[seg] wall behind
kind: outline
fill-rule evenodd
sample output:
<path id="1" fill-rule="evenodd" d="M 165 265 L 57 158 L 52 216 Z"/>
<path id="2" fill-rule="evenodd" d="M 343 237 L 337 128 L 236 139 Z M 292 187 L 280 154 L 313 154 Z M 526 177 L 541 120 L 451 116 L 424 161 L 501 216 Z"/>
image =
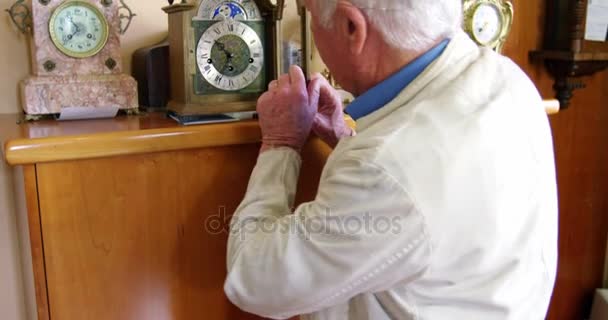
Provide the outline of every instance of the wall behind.
<path id="1" fill-rule="evenodd" d="M 15 2 L 12 0 L 0 0 L 0 69 L 2 73 L 0 85 L 0 96 L 2 99 L 0 106 L 0 113 L 15 113 L 19 110 L 18 95 L 18 81 L 23 80 L 28 74 L 30 69 L 28 51 L 28 37 L 22 34 L 14 27 L 9 16 L 3 10 L 9 8 Z"/>
<path id="2" fill-rule="evenodd" d="M 549 320 L 574 319 L 585 319 L 588 314 L 595 288 L 602 287 L 602 281 L 608 222 L 608 70 L 591 77 L 584 78 L 588 88 L 576 91 L 569 109 L 551 117 L 555 148 L 559 197 L 559 261 L 556 285 L 548 318 Z M 554 93 L 552 89 L 553 81 L 542 64 L 530 63 L 528 56 L 529 51 L 542 48 L 545 18 L 546 1 L 538 0 L 511 0 L 515 8 L 515 16 L 513 30 L 505 48 L 505 54 L 521 66 L 532 79 L 545 98 L 554 98 Z M 518 125 L 514 123 L 513 127 L 515 131 Z"/>
<path id="3" fill-rule="evenodd" d="M 14 207 L 14 199 L 11 170 L 7 167 L 3 160 L 0 160 L 0 289 L 0 313 L 3 319 L 12 320 L 21 320 L 27 318 L 24 289 L 22 278 L 23 272 L 20 256 L 21 250 L 18 241 L 16 217 Z M 29 66 L 27 42 L 27 37 L 16 31 L 8 15 L 2 11 L 12 6 L 13 0 L 0 0 L 0 68 L 3 72 L 0 76 L 0 113 L 15 113 L 19 110 L 17 85 L 18 81 L 24 78 L 29 72 Z"/>
<path id="4" fill-rule="evenodd" d="M 24 288 L 22 280 L 23 270 L 20 258 L 20 249 L 18 241 L 16 217 L 14 207 L 14 202 L 12 178 L 11 174 L 4 161 L 0 160 L 0 289 L 0 314 L 2 319 L 15 320 L 26 319 L 25 299 Z"/>

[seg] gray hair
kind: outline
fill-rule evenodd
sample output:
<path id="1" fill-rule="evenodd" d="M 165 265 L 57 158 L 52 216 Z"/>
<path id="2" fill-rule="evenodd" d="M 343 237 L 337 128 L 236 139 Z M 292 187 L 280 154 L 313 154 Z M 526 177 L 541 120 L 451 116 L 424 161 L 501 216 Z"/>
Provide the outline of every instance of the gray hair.
<path id="1" fill-rule="evenodd" d="M 397 49 L 418 51 L 420 47 L 427 48 L 439 39 L 451 37 L 461 28 L 462 20 L 462 0 L 348 0 L 355 6 L 362 10 L 367 17 L 371 25 L 375 27 L 382 35 L 387 44 Z M 316 0 L 316 6 L 320 15 L 319 19 L 322 25 L 327 28 L 332 26 L 332 18 L 335 12 L 338 0 Z"/>

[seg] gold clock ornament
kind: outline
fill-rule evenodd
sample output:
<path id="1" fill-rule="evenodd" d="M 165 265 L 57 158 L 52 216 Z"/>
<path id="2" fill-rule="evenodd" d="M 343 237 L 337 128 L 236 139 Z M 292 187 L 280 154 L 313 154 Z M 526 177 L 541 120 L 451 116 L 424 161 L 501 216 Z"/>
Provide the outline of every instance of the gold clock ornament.
<path id="1" fill-rule="evenodd" d="M 168 106 L 169 110 L 180 115 L 228 113 L 254 110 L 257 99 L 267 88 L 268 82 L 277 78 L 281 61 L 280 26 L 284 4 L 283 0 L 195 0 L 191 2 L 184 1 L 162 8 L 169 15 L 169 38 L 171 69 L 171 99 Z"/>
<path id="2" fill-rule="evenodd" d="M 498 52 L 500 52 L 510 32 L 512 24 L 514 12 L 512 2 L 505 0 L 463 0 L 464 20 L 464 29 L 478 45 L 491 48 Z"/>
<path id="3" fill-rule="evenodd" d="M 8 11 L 13 21 L 22 32 L 32 35 L 31 47 L 32 75 L 19 84 L 23 103 L 23 109 L 29 119 L 36 119 L 49 114 L 60 114 L 68 108 L 99 108 L 120 109 L 135 113 L 138 108 L 137 85 L 135 80 L 128 75 L 122 73 L 122 59 L 120 49 L 120 35 L 124 33 L 129 26 L 134 15 L 123 0 L 18 0 Z"/>

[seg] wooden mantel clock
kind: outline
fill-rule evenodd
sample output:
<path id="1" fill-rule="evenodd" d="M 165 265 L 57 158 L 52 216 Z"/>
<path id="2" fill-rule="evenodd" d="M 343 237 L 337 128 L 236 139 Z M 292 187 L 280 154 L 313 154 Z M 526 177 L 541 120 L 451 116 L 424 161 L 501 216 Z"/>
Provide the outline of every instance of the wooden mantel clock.
<path id="1" fill-rule="evenodd" d="M 281 60 L 280 23 L 283 14 L 284 0 L 192 0 L 169 5 L 163 8 L 169 18 L 169 36 L 171 71 L 171 98 L 168 109 L 180 115 L 197 114 L 212 114 L 255 110 L 255 103 L 260 94 L 266 90 L 269 82 L 278 77 Z"/>
<path id="2" fill-rule="evenodd" d="M 33 33 L 31 44 L 31 53 L 32 75 L 20 83 L 20 89 L 23 107 L 28 119 L 35 119 L 44 115 L 59 114 L 67 107 L 110 107 L 132 111 L 138 108 L 137 86 L 135 80 L 122 72 L 122 61 L 119 36 L 126 31 L 134 15 L 122 0 L 33 0 L 29 1 L 19 0 L 8 11 L 18 28 L 25 33 Z M 126 10 L 127 14 L 119 13 L 119 10 Z"/>

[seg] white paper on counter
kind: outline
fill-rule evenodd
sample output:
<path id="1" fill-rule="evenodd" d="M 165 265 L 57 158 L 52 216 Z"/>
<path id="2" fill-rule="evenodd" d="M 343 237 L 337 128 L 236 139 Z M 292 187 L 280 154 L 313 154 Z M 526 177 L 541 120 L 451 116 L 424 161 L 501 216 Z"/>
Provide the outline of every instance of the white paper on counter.
<path id="1" fill-rule="evenodd" d="M 119 110 L 119 106 L 106 106 L 102 107 L 63 107 L 59 116 L 57 119 L 61 121 L 66 120 L 98 119 L 99 118 L 112 118 L 116 116 Z"/>

